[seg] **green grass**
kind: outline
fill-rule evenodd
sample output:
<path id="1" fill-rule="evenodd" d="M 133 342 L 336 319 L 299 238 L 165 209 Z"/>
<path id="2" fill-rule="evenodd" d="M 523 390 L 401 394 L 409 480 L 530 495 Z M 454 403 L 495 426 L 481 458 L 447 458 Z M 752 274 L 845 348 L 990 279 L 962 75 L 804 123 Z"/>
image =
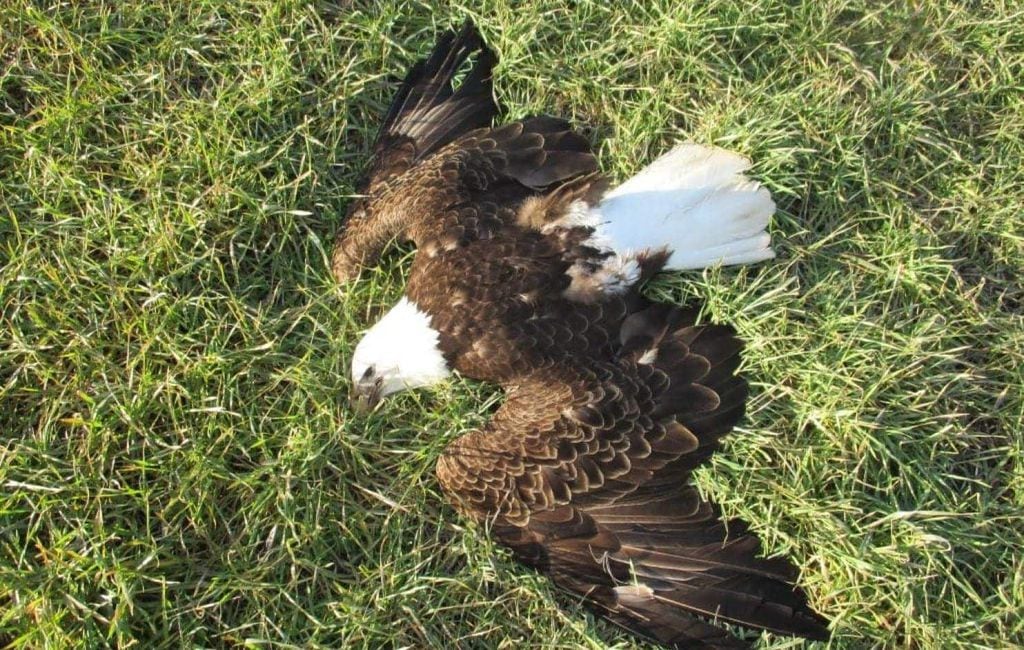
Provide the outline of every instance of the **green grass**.
<path id="1" fill-rule="evenodd" d="M 651 2 L 611 9 L 595 2 L 490 0 L 442 9 L 411 2 L 353 3 L 249 1 L 41 3 L 11 0 L 0 9 L 0 644 L 16 648 L 112 647 L 632 647 L 633 641 L 560 598 L 545 580 L 521 569 L 445 506 L 431 472 L 445 441 L 483 422 L 498 395 L 465 382 L 398 398 L 369 419 L 354 418 L 346 407 L 348 357 L 361 330 L 398 295 L 409 258 L 396 253 L 349 290 L 336 287 L 328 270 L 329 247 L 397 75 L 429 49 L 438 30 L 472 14 L 502 57 L 495 84 L 512 117 L 541 111 L 572 117 L 594 137 L 605 170 L 621 178 L 679 139 L 715 143 L 749 155 L 780 204 L 774 227 L 781 256 L 760 267 L 661 278 L 650 293 L 668 299 L 704 298 L 714 318 L 735 323 L 749 343 L 745 373 L 754 386 L 750 415 L 698 481 L 701 488 L 761 533 L 769 549 L 794 558 L 815 605 L 835 621 L 834 647 L 1010 647 L 1024 643 L 1024 504 L 1022 258 L 1024 251 L 1024 14 L 1017 3 L 873 2 L 868 0 Z M 800 642 L 765 637 L 764 647 L 792 647 Z"/>

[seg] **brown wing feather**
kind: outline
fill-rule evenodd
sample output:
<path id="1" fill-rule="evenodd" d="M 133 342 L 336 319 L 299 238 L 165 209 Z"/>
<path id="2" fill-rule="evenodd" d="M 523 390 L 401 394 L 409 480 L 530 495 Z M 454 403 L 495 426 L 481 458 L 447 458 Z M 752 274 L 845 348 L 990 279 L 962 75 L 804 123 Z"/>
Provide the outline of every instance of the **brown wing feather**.
<path id="1" fill-rule="evenodd" d="M 534 117 L 495 128 L 479 129 L 469 132 L 375 189 L 373 194 L 360 202 L 337 240 L 332 263 L 336 277 L 343 281 L 353 278 L 363 266 L 372 262 L 391 239 L 402 237 L 431 252 L 459 247 L 469 242 L 489 237 L 506 227 L 514 225 L 518 206 L 544 188 L 596 170 L 596 161 L 586 140 L 573 132 L 567 122 L 547 117 Z"/>
<path id="2" fill-rule="evenodd" d="M 495 54 L 485 44 L 471 21 L 466 21 L 457 34 L 449 30 L 442 33 L 429 57 L 419 60 L 411 67 L 393 99 L 377 133 L 369 166 L 359 189 L 359 193 L 371 193 L 382 184 L 404 172 L 416 162 L 468 131 L 489 125 L 498 112 L 498 107 L 493 97 L 492 70 L 497 60 Z M 457 88 L 453 87 L 454 78 L 462 65 L 474 54 L 477 58 L 472 68 Z"/>
<path id="3" fill-rule="evenodd" d="M 437 464 L 440 482 L 459 509 L 479 520 L 493 521 L 493 532 L 521 560 L 550 574 L 557 584 L 584 597 L 610 619 L 670 647 L 733 647 L 735 640 L 724 631 L 699 620 L 694 615 L 813 638 L 828 638 L 824 620 L 807 606 L 805 596 L 791 585 L 796 570 L 783 559 L 759 559 L 759 542 L 741 522 L 722 522 L 716 507 L 702 499 L 687 482 L 691 471 L 716 448 L 721 437 L 742 416 L 746 385 L 733 375 L 741 345 L 729 328 L 693 325 L 693 312 L 657 308 L 636 319 L 621 344 L 627 349 L 632 336 L 646 336 L 647 345 L 633 347 L 636 358 L 584 368 L 555 364 L 511 383 L 507 400 L 484 430 L 467 434 L 452 443 Z"/>

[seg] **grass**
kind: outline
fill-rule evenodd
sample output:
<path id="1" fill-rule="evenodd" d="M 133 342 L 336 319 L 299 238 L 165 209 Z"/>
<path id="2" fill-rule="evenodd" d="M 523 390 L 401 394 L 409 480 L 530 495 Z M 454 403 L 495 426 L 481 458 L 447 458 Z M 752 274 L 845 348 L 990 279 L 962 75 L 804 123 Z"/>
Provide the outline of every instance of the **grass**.
<path id="1" fill-rule="evenodd" d="M 662 277 L 649 290 L 666 299 L 704 298 L 714 318 L 735 323 L 749 343 L 745 373 L 754 386 L 750 415 L 698 481 L 703 490 L 760 531 L 768 548 L 798 561 L 814 604 L 835 621 L 833 647 L 981 648 L 1024 644 L 1024 504 L 1022 262 L 1024 183 L 1024 14 L 1015 2 L 730 1 L 633 3 L 487 0 L 438 8 L 415 2 L 341 3 L 256 0 L 55 4 L 13 0 L 0 8 L 0 645 L 15 648 L 112 647 L 631 647 L 635 642 L 560 599 L 545 580 L 521 569 L 444 505 L 431 471 L 439 449 L 452 437 L 481 423 L 498 396 L 486 387 L 457 381 L 435 392 L 404 395 L 370 418 L 355 418 L 346 409 L 347 360 L 360 331 L 399 294 L 410 257 L 397 253 L 347 291 L 334 286 L 326 256 L 397 75 L 431 46 L 437 31 L 471 14 L 503 57 L 495 84 L 512 117 L 540 111 L 573 117 L 594 138 L 606 170 L 621 178 L 679 139 L 714 143 L 746 153 L 777 198 L 778 260 L 754 268 Z M 764 637 L 763 647 L 793 647 L 800 642 Z"/>

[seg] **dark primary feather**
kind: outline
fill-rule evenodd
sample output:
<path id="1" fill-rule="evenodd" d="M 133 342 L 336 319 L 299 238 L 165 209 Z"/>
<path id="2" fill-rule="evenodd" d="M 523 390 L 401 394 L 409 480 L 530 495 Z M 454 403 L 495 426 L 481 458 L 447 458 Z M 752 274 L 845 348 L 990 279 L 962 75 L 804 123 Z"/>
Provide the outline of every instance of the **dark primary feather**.
<path id="1" fill-rule="evenodd" d="M 442 34 L 429 57 L 419 61 L 411 67 L 393 99 L 377 133 L 369 170 L 362 186 L 365 191 L 407 170 L 412 164 L 468 131 L 489 125 L 498 112 L 498 107 L 493 97 L 492 70 L 498 59 L 484 43 L 472 22 L 467 20 L 458 33 L 447 31 Z M 463 64 L 474 54 L 478 56 L 472 68 L 457 89 L 453 87 L 455 76 Z"/>

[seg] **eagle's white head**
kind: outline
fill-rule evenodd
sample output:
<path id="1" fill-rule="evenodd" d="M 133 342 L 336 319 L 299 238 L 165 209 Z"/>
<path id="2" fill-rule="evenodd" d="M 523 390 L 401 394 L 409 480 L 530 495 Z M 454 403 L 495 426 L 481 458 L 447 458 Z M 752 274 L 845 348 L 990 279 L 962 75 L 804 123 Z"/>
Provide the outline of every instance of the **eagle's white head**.
<path id="1" fill-rule="evenodd" d="M 435 384 L 450 376 L 451 371 L 439 348 L 439 333 L 431 325 L 431 317 L 419 309 L 415 303 L 404 297 L 371 327 L 357 345 L 352 359 L 353 403 L 358 409 L 366 410 L 376 405 L 382 397 L 402 390 Z"/>

